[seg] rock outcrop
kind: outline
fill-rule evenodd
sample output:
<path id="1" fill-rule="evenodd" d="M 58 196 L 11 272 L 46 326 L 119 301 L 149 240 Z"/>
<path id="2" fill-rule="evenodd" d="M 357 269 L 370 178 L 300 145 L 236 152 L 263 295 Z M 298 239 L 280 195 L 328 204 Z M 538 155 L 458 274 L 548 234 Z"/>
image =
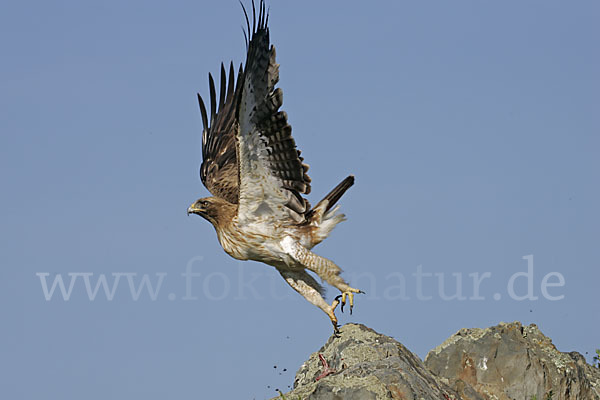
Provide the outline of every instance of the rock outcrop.
<path id="1" fill-rule="evenodd" d="M 462 388 L 472 388 L 486 399 L 503 400 L 517 399 L 560 400 L 600 400 L 600 370 L 587 364 L 583 356 L 577 352 L 563 353 L 557 350 L 550 339 L 541 333 L 535 324 L 524 326 L 519 322 L 504 323 L 485 329 L 462 329 L 428 354 L 424 363 L 433 373 L 442 378 L 461 395 L 463 400 L 470 400 L 469 394 L 463 393 Z"/>
<path id="2" fill-rule="evenodd" d="M 600 370 L 587 364 L 581 353 L 560 353 L 548 338 L 542 334 L 535 325 L 523 326 L 516 322 L 483 329 L 462 329 L 428 354 L 424 362 L 395 340 L 362 325 L 348 324 L 342 327 L 338 337 L 332 336 L 320 350 L 312 354 L 296 373 L 293 390 L 281 396 L 288 400 L 351 400 L 384 399 L 465 400 L 548 400 L 600 400 Z"/>
<path id="3" fill-rule="evenodd" d="M 423 362 L 400 343 L 389 337 L 380 334 L 362 325 L 348 324 L 341 327 L 339 337 L 332 336 L 320 350 L 312 354 L 296 373 L 293 390 L 284 397 L 289 400 L 305 399 L 334 400 L 409 399 L 450 399 L 457 398 L 456 394 L 446 385 L 442 383 L 424 366 Z"/>

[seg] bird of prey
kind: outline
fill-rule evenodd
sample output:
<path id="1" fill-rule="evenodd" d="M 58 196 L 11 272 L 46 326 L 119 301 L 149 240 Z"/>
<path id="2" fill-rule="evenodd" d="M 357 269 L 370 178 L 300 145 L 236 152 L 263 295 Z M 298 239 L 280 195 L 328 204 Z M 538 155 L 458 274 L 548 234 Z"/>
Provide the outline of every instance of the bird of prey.
<path id="1" fill-rule="evenodd" d="M 274 266 L 291 287 L 328 315 L 337 333 L 338 325 L 334 310 L 341 301 L 342 312 L 347 299 L 352 311 L 354 294 L 363 292 L 349 286 L 340 275 L 341 269 L 333 262 L 312 252 L 312 248 L 325 239 L 336 225 L 345 219 L 336 202 L 354 182 L 354 176 L 348 176 L 312 208 L 303 195 L 308 195 L 311 189 L 308 168 L 296 147 L 286 113 L 280 110 L 283 98 L 281 88 L 274 88 L 279 79 L 279 66 L 276 62 L 275 48 L 270 44 L 267 12 L 262 0 L 257 9 L 252 1 L 252 28 L 246 10 L 242 4 L 248 32 L 246 36 L 247 54 L 245 65 L 240 67 L 236 78 L 232 62 L 229 67 L 229 79 L 222 63 L 218 102 L 213 78 L 209 73 L 210 115 L 199 93 L 198 98 L 203 123 L 201 180 L 214 197 L 199 198 L 188 209 L 188 214 L 196 214 L 207 220 L 214 226 L 219 241 L 225 252 L 236 259 L 258 261 Z M 341 292 L 330 305 L 324 298 L 324 288 L 308 271 L 312 272 Z"/>

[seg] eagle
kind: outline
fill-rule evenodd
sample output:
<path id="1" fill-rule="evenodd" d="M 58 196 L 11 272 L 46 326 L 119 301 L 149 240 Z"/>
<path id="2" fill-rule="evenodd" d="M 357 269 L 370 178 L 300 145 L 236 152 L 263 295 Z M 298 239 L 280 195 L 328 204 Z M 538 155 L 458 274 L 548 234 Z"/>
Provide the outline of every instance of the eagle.
<path id="1" fill-rule="evenodd" d="M 252 28 L 246 9 L 242 4 L 247 29 L 244 33 L 247 50 L 245 65 L 236 72 L 230 62 L 228 78 L 223 63 L 221 69 L 218 103 L 213 77 L 209 72 L 210 116 L 200 93 L 198 99 L 203 124 L 202 145 L 201 181 L 213 196 L 198 199 L 188 208 L 187 213 L 200 215 L 214 226 L 219 242 L 226 253 L 237 260 L 255 260 L 275 267 L 288 284 L 307 300 L 327 314 L 337 333 L 338 325 L 335 310 L 340 302 L 342 312 L 347 299 L 352 313 L 355 293 L 364 293 L 350 286 L 340 275 L 342 270 L 333 262 L 312 252 L 312 248 L 324 240 L 336 225 L 345 219 L 344 214 L 338 213 L 338 200 L 354 182 L 354 176 L 350 174 L 313 207 L 304 196 L 311 192 L 311 180 L 307 173 L 309 168 L 295 144 L 286 112 L 281 110 L 283 99 L 282 90 L 275 87 L 279 79 L 279 66 L 276 62 L 275 48 L 270 44 L 268 22 L 269 14 L 261 0 L 257 8 L 252 0 Z M 313 273 L 341 292 L 330 305 L 324 298 L 324 288 L 309 272 Z"/>

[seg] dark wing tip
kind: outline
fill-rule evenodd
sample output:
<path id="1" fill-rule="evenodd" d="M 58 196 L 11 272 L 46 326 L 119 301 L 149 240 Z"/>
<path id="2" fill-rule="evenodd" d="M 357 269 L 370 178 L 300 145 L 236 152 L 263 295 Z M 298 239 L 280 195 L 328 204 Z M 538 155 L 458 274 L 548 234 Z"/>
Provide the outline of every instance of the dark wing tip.
<path id="1" fill-rule="evenodd" d="M 209 81 L 210 99 L 210 103 L 211 107 L 210 111 L 211 115 L 211 122 L 216 113 L 216 93 L 214 81 L 211 73 L 209 73 Z"/>
<path id="2" fill-rule="evenodd" d="M 253 12 L 252 31 L 253 33 L 256 32 L 256 13 L 255 4 L 254 0 L 252 0 L 252 14 Z"/>
<path id="3" fill-rule="evenodd" d="M 240 0 L 240 4 L 242 8 L 245 18 L 246 22 L 247 34 L 246 36 L 246 31 L 244 31 L 246 42 L 249 43 L 249 41 L 251 38 L 251 32 L 249 19 L 248 14 L 244 5 L 241 0 Z"/>
<path id="4" fill-rule="evenodd" d="M 258 8 L 258 17 L 257 14 L 255 0 L 252 0 L 252 27 L 250 24 L 250 18 L 248 12 L 245 7 L 241 0 L 239 0 L 241 6 L 243 11 L 246 23 L 246 29 L 243 28 L 245 39 L 247 46 L 248 46 L 253 37 L 256 32 L 262 30 L 267 29 L 270 8 L 267 8 L 264 0 L 260 0 Z"/>
<path id="5" fill-rule="evenodd" d="M 235 81 L 235 74 L 232 60 L 230 63 L 229 70 L 229 81 L 228 85 L 226 98 L 229 99 L 232 94 L 233 94 Z"/>
<path id="6" fill-rule="evenodd" d="M 219 103 L 218 110 L 221 111 L 224 105 L 225 101 L 226 90 L 227 82 L 225 68 L 223 63 L 221 63 L 221 73 L 220 86 L 220 90 Z"/>
<path id="7" fill-rule="evenodd" d="M 269 26 L 268 25 L 268 23 L 270 12 L 270 7 L 268 7 L 266 12 L 265 27 Z"/>
<path id="8" fill-rule="evenodd" d="M 209 130 L 207 111 L 205 105 L 201 96 L 198 92 L 197 96 L 201 113 L 204 131 L 208 131 L 208 128 Z"/>

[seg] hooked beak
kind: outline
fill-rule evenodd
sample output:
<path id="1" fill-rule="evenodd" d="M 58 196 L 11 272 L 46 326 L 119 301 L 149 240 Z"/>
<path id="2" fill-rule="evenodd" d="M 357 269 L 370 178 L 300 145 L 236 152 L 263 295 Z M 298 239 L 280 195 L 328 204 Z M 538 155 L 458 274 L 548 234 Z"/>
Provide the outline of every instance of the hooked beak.
<path id="1" fill-rule="evenodd" d="M 187 210 L 187 214 L 188 216 L 191 214 L 204 215 L 205 211 L 201 206 L 196 203 L 193 203 Z"/>

